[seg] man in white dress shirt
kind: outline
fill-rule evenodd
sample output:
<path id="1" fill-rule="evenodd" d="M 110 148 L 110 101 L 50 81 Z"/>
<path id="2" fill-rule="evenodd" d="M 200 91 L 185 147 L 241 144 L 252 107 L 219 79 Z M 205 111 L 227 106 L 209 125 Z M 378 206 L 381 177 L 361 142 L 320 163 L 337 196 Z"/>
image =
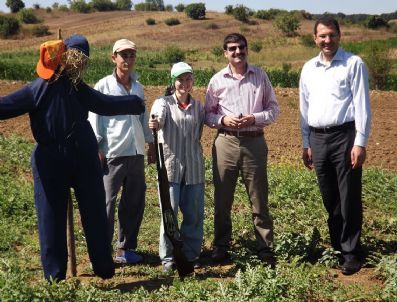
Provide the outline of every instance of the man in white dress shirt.
<path id="1" fill-rule="evenodd" d="M 368 74 L 366 67 L 361 58 L 343 50 L 339 46 L 341 35 L 338 22 L 333 17 L 322 17 L 315 23 L 314 32 L 314 41 L 320 49 L 320 54 L 306 63 L 302 70 L 300 81 L 300 100 L 301 128 L 303 143 L 303 161 L 306 167 L 315 169 L 324 205 L 329 215 L 328 221 L 331 243 L 334 249 L 341 252 L 343 264 L 341 273 L 348 275 L 358 272 L 361 268 L 361 251 L 360 240 L 362 225 L 362 209 L 361 190 L 362 167 L 366 156 L 366 147 L 370 131 L 371 115 L 369 95 Z"/>
<path id="2" fill-rule="evenodd" d="M 115 207 L 117 196 L 121 186 L 123 188 L 118 208 L 118 236 L 116 262 L 133 264 L 142 261 L 142 256 L 136 253 L 138 231 L 140 227 L 144 212 L 146 188 L 144 170 L 145 141 L 149 146 L 148 159 L 149 163 L 154 162 L 153 141 L 152 133 L 148 127 L 148 113 L 145 107 L 145 112 L 140 115 L 101 116 L 90 112 L 89 120 L 96 136 L 99 148 L 99 155 L 103 164 L 104 172 L 104 182 L 106 194 L 106 202 L 108 222 L 108 235 L 113 239 Z M 103 78 L 95 85 L 95 89 L 105 94 L 114 95 L 136 95 L 144 99 L 143 87 L 137 80 L 137 75 L 133 71 L 135 65 L 136 51 L 136 44 L 126 39 L 120 39 L 115 42 L 111 57 L 115 67 L 113 73 Z"/>

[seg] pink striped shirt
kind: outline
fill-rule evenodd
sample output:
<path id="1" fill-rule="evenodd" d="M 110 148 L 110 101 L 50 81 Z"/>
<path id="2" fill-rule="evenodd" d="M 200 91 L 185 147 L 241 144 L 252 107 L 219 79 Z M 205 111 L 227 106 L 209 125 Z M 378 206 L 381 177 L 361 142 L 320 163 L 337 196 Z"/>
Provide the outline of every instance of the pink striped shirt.
<path id="1" fill-rule="evenodd" d="M 205 108 L 206 115 L 205 122 L 210 128 L 223 128 L 227 129 L 227 127 L 222 126 L 221 121 L 222 117 L 226 115 L 237 117 L 241 114 L 244 116 L 252 114 L 255 116 L 255 125 L 245 128 L 244 131 L 256 131 L 261 129 L 265 126 L 274 122 L 279 114 L 279 108 L 273 88 L 266 73 L 258 67 L 248 64 L 246 73 L 241 79 L 237 79 L 233 75 L 229 65 L 220 71 L 212 77 L 207 88 Z"/>

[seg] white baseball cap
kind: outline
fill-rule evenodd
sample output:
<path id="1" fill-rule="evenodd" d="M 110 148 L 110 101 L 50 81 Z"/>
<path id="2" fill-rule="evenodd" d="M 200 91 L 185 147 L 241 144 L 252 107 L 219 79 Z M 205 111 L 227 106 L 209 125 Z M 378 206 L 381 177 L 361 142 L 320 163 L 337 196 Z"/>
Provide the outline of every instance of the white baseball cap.
<path id="1" fill-rule="evenodd" d="M 136 47 L 135 43 L 127 39 L 121 39 L 116 41 L 113 47 L 113 54 L 117 52 L 124 51 L 122 50 L 130 49 L 136 51 Z"/>
<path id="2" fill-rule="evenodd" d="M 173 84 L 180 74 L 189 73 L 193 74 L 193 70 L 191 66 L 188 64 L 184 62 L 178 62 L 172 66 L 171 73 L 171 79 Z"/>

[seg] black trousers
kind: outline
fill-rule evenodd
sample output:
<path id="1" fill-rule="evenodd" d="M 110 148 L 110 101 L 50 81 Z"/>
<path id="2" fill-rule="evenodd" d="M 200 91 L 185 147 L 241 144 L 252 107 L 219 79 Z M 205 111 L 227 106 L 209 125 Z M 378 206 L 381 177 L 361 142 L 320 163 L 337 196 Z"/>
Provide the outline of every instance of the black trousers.
<path id="1" fill-rule="evenodd" d="M 332 247 L 336 250 L 341 251 L 345 259 L 358 256 L 361 252 L 360 241 L 363 220 L 361 195 L 362 189 L 361 178 L 362 180 L 362 168 L 352 169 L 350 153 L 354 143 L 355 133 L 355 129 L 351 128 L 336 131 L 329 133 L 317 133 L 312 131 L 310 134 L 310 143 L 312 151 L 313 162 L 317 176 L 320 189 L 324 205 L 328 213 L 328 225 Z"/>

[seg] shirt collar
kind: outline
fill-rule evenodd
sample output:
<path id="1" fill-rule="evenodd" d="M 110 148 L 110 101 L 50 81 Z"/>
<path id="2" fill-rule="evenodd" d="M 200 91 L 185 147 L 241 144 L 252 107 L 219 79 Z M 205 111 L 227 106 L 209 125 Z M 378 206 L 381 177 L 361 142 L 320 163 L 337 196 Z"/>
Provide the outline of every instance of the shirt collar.
<path id="1" fill-rule="evenodd" d="M 340 61 L 344 59 L 344 50 L 340 47 L 339 47 L 336 53 L 332 59 L 330 63 L 330 65 L 331 65 L 333 61 Z M 316 62 L 315 60 L 316 66 L 325 65 L 322 60 L 322 53 L 321 51 L 317 57 L 316 58 Z"/>
<path id="2" fill-rule="evenodd" d="M 137 81 L 139 78 L 139 74 L 138 74 L 135 72 L 131 72 L 129 76 L 133 83 Z M 116 73 L 116 69 L 114 69 L 112 74 L 115 80 L 117 81 Z"/>
<path id="3" fill-rule="evenodd" d="M 233 74 L 231 70 L 230 64 L 228 64 L 222 71 L 223 76 L 226 77 L 233 77 Z M 254 72 L 253 66 L 247 63 L 247 69 L 245 74 L 248 74 L 250 72 Z"/>

